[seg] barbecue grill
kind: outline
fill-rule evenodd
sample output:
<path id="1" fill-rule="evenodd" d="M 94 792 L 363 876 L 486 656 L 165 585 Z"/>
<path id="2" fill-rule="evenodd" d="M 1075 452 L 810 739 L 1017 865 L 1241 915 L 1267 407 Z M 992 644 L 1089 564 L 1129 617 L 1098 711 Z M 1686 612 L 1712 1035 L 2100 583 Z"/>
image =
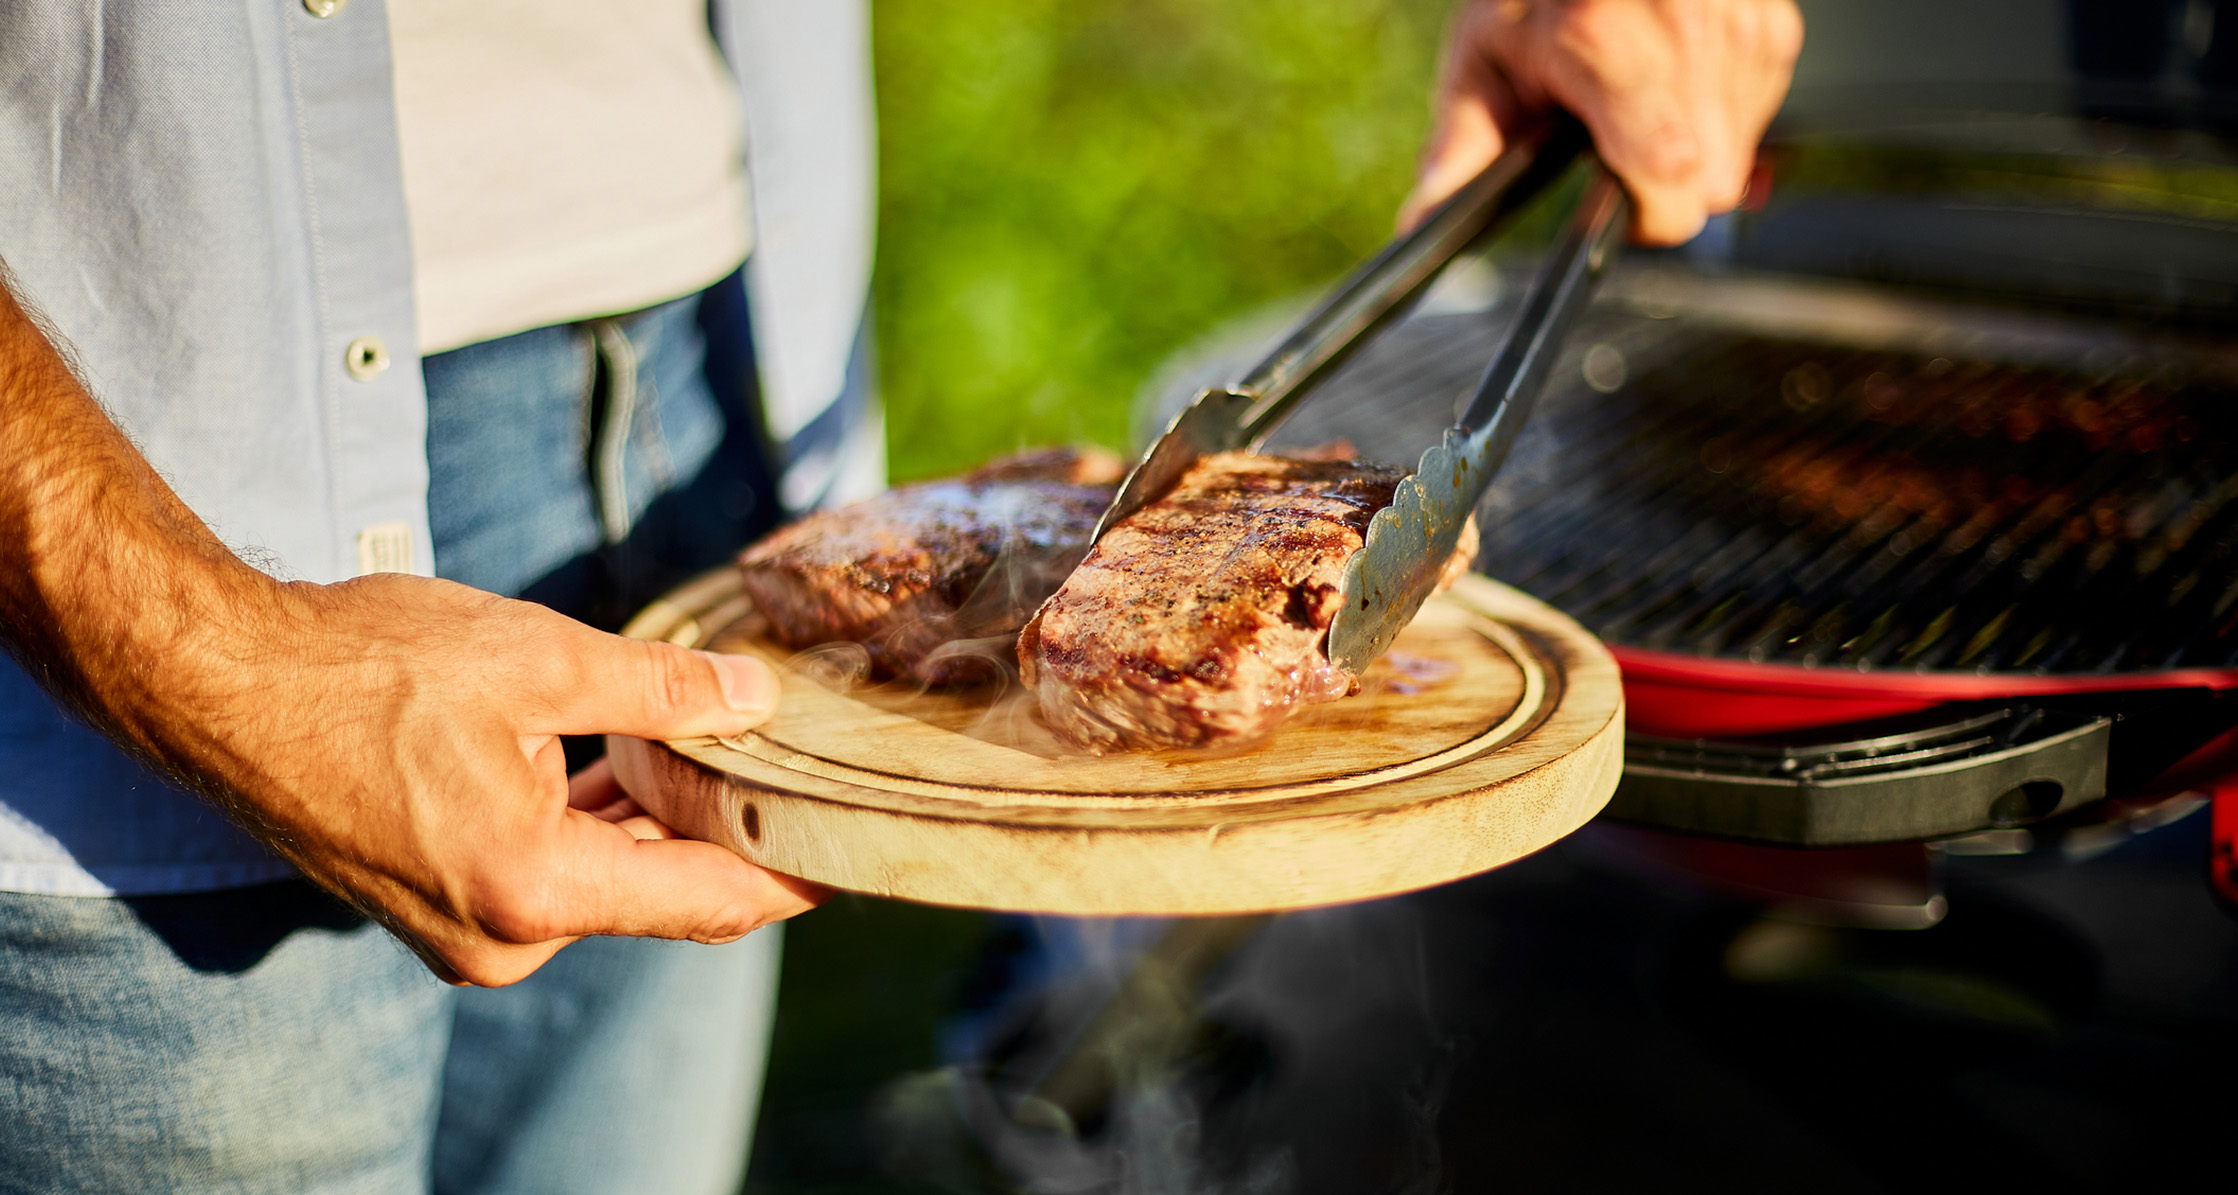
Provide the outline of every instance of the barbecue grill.
<path id="1" fill-rule="evenodd" d="M 2219 882 L 2231 894 L 2230 832 L 2238 827 L 2238 788 L 2218 788 L 2238 735 L 2238 430 L 2238 227 L 2156 213 L 2092 211 L 2066 202 L 2103 163 L 2063 158 L 2026 167 L 2059 203 L 2038 207 L 1943 193 L 1862 196 L 1811 184 L 1810 168 L 1830 151 L 1810 143 L 1772 151 L 1757 204 L 1687 253 L 1637 256 L 1613 275 L 1483 509 L 1481 568 L 1566 610 L 1610 645 L 1626 672 L 1628 776 L 1606 816 L 1636 825 L 1760 844 L 1819 847 L 1960 840 L 1956 849 L 2018 849 L 2119 820 L 2198 805 L 2202 789 L 2218 794 Z M 1291 421 L 1276 446 L 1348 439 L 1367 457 L 1399 459 L 1469 391 L 1507 316 L 1514 271 L 1449 290 L 1370 349 Z M 1950 158 L 1917 146 L 1844 148 L 1850 176 L 1951 174 Z M 1801 164 L 1791 191 L 1778 180 L 1782 161 Z"/>

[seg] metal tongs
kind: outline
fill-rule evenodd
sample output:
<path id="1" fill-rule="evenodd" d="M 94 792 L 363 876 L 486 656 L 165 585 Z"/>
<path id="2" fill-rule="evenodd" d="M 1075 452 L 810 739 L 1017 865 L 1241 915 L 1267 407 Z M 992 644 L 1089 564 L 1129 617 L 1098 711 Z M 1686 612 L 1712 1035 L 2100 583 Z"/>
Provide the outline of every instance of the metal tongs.
<path id="1" fill-rule="evenodd" d="M 1332 662 L 1357 674 L 1385 650 L 1433 591 L 1464 526 L 1528 416 L 1565 339 L 1615 252 L 1630 212 L 1622 187 L 1596 164 L 1593 179 L 1522 303 L 1519 315 L 1456 426 L 1423 455 L 1415 473 L 1402 482 L 1391 504 L 1372 518 L 1363 547 L 1347 565 L 1326 653 Z M 1520 141 L 1415 227 L 1353 273 L 1276 348 L 1232 386 L 1201 391 L 1148 449 L 1096 526 L 1097 539 L 1118 522 L 1166 494 L 1204 454 L 1260 447 L 1317 383 L 1356 348 L 1402 313 L 1458 254 L 1527 206 L 1589 149 L 1588 134 L 1574 119 L 1560 115 L 1534 137 Z"/>

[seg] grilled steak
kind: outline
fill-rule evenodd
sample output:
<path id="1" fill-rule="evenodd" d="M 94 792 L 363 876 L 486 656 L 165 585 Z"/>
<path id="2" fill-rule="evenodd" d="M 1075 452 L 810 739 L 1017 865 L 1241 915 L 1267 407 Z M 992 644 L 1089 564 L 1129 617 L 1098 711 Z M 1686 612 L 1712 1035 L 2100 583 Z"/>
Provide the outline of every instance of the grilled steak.
<path id="1" fill-rule="evenodd" d="M 997 668 L 988 654 L 950 648 L 972 640 L 1011 635 L 1078 562 L 1124 468 L 1110 453 L 1055 448 L 1002 459 L 955 478 L 908 485 L 845 507 L 811 514 L 749 547 L 738 560 L 745 588 L 778 641 L 797 650 L 841 640 L 863 644 L 876 676 L 907 676 L 936 685 L 984 679 Z"/>
<path id="2" fill-rule="evenodd" d="M 1363 544 L 1369 519 L 1392 500 L 1402 471 L 1354 460 L 1313 460 L 1225 452 L 1202 459 L 1167 496 L 1114 526 L 1021 632 L 1018 649 L 1024 679 L 1036 690 L 1044 718 L 1060 737 L 1091 752 L 1245 741 L 1269 733 L 1298 705 L 1339 699 L 1356 690 L 1358 680 L 1325 657 L 1326 634 L 1336 612 L 1344 565 Z M 1476 549 L 1473 522 L 1446 573 L 1449 581 L 1466 568 Z"/>

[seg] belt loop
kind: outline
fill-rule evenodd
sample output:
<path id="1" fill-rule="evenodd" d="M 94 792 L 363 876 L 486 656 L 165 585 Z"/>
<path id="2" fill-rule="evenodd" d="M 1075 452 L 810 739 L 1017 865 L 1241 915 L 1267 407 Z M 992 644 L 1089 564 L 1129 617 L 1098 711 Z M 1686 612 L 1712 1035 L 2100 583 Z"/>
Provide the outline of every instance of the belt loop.
<path id="1" fill-rule="evenodd" d="M 638 364 L 637 350 L 615 319 L 597 319 L 588 323 L 598 360 L 606 376 L 606 393 L 601 416 L 592 436 L 591 479 L 605 543 L 620 544 L 630 532 L 630 516 L 625 473 L 627 450 L 636 412 Z"/>

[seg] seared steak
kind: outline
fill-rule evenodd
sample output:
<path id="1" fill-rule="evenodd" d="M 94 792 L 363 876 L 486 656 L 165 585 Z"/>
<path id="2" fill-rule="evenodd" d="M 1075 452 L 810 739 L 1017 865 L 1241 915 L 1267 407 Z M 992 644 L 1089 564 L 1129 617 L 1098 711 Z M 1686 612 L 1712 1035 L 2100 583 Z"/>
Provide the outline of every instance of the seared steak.
<path id="1" fill-rule="evenodd" d="M 738 560 L 745 588 L 778 642 L 797 650 L 837 641 L 862 643 L 878 677 L 909 676 L 934 685 L 985 679 L 996 669 L 987 654 L 944 648 L 988 637 L 1010 636 L 1077 563 L 1124 470 L 1121 461 L 1107 453 L 1054 448 L 1003 458 L 959 477 L 908 485 L 842 508 L 813 513 L 749 547 Z"/>
<path id="2" fill-rule="evenodd" d="M 1298 705 L 1339 699 L 1356 690 L 1358 680 L 1325 657 L 1326 633 L 1335 616 L 1344 565 L 1363 544 L 1368 522 L 1391 501 L 1404 472 L 1365 462 L 1222 453 L 1204 458 L 1162 499 L 1115 525 L 1024 628 L 1017 643 L 1023 677 L 1036 690 L 1045 720 L 1060 737 L 1089 751 L 1208 745 L 1252 739 L 1269 733 Z M 1477 546 L 1472 523 L 1446 576 L 1464 571 Z"/>

